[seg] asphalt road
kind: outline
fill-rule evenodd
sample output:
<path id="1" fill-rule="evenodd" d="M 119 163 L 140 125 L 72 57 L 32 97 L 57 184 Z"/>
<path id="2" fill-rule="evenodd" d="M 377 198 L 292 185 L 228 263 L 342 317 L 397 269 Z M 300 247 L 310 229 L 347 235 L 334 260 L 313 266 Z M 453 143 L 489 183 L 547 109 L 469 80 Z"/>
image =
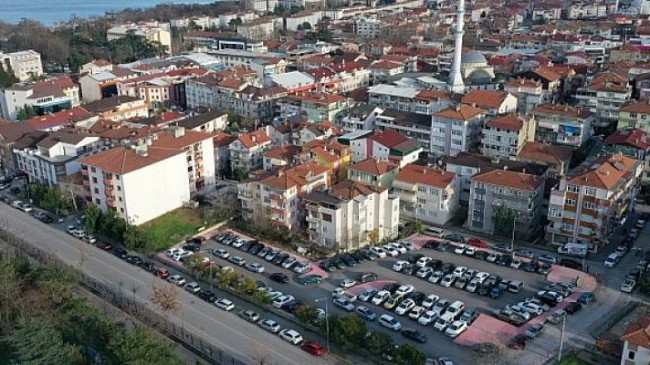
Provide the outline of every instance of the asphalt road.
<path id="1" fill-rule="evenodd" d="M 205 340 L 227 352 L 237 359 L 247 363 L 252 363 L 256 353 L 264 352 L 275 362 L 289 365 L 318 364 L 335 364 L 336 360 L 329 358 L 316 358 L 304 352 L 298 347 L 289 344 L 277 336 L 263 331 L 253 324 L 248 323 L 238 317 L 236 313 L 224 312 L 184 291 L 179 295 L 180 311 L 169 314 L 169 320 L 195 334 L 203 336 Z M 130 291 L 135 287 L 135 295 L 140 303 L 152 309 L 157 310 L 150 300 L 152 292 L 152 285 L 155 279 L 150 273 L 126 263 L 111 254 L 87 245 L 55 227 L 44 224 L 22 212 L 14 209 L 5 204 L 0 204 L 0 225 L 41 249 L 54 255 L 67 264 L 83 269 L 84 274 L 92 278 Z"/>

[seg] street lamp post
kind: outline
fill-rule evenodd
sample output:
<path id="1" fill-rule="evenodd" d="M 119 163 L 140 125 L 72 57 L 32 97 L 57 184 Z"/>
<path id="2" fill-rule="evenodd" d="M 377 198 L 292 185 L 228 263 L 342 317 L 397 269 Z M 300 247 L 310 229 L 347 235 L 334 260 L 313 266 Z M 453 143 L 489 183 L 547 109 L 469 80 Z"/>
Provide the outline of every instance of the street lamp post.
<path id="1" fill-rule="evenodd" d="M 330 343 L 329 318 L 328 303 L 328 299 L 327 297 L 323 297 L 315 300 L 316 303 L 323 301 L 325 302 L 325 307 L 326 335 L 326 342 L 327 352 L 330 353 Z"/>
<path id="2" fill-rule="evenodd" d="M 513 223 L 511 241 L 511 253 L 513 260 L 515 256 L 514 247 L 515 237 L 516 227 L 516 223 L 518 216 L 518 212 L 515 212 L 513 215 Z"/>
<path id="3" fill-rule="evenodd" d="M 558 363 L 560 363 L 562 358 L 563 347 L 565 331 L 566 321 L 567 314 L 566 313 L 563 317 L 562 326 L 561 331 L 560 344 L 558 355 Z"/>

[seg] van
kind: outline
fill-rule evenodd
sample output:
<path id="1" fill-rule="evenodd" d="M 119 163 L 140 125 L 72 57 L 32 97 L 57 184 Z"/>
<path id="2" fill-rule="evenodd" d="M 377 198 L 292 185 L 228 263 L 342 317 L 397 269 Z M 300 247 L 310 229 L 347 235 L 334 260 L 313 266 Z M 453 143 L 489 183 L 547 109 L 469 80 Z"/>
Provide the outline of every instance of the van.
<path id="1" fill-rule="evenodd" d="M 508 285 L 507 290 L 513 293 L 518 293 L 523 289 L 524 285 L 524 283 L 518 280 L 511 280 Z"/>
<path id="2" fill-rule="evenodd" d="M 617 264 L 619 260 L 619 255 L 616 253 L 610 253 L 605 261 L 605 267 L 610 268 L 614 267 Z"/>
<path id="3" fill-rule="evenodd" d="M 376 281 L 378 278 L 377 274 L 376 274 L 372 272 L 364 272 L 366 273 L 361 273 L 359 276 L 359 280 L 357 280 L 361 283 L 365 283 L 373 281 Z"/>
<path id="4" fill-rule="evenodd" d="M 442 238 L 442 236 L 444 232 L 442 229 L 434 227 L 429 227 L 425 229 L 423 233 L 426 235 L 433 236 L 433 237 Z"/>

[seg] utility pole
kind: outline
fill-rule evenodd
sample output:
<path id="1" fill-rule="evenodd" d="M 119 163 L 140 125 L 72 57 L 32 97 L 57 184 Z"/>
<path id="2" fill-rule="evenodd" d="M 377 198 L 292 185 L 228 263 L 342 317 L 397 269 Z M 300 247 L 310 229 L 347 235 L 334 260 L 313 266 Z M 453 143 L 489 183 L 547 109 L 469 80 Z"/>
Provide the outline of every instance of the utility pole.
<path id="1" fill-rule="evenodd" d="M 564 336 L 565 332 L 566 320 L 567 315 L 566 313 L 563 317 L 562 326 L 561 331 L 560 344 L 558 355 L 558 363 L 560 363 L 562 358 L 563 348 Z"/>
<path id="2" fill-rule="evenodd" d="M 315 300 L 316 303 L 323 301 L 325 302 L 325 313 L 326 319 L 325 317 L 326 323 L 326 342 L 327 352 L 330 353 L 330 339 L 329 320 L 328 299 L 328 297 L 324 297 Z"/>

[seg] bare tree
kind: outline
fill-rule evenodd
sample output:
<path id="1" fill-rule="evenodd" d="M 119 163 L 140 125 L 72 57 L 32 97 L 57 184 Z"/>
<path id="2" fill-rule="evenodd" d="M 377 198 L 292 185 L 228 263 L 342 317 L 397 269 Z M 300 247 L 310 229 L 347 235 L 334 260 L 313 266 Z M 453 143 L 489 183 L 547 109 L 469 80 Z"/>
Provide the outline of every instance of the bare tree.
<path id="1" fill-rule="evenodd" d="M 88 257 L 88 245 L 83 244 L 79 247 L 78 254 L 79 252 L 78 264 L 78 268 L 81 274 L 83 275 L 83 269 Z"/>
<path id="2" fill-rule="evenodd" d="M 170 314 L 176 312 L 182 307 L 178 300 L 181 291 L 174 285 L 163 282 L 161 279 L 155 279 L 152 283 L 152 297 L 150 298 L 155 305 L 159 308 L 163 315 L 165 322 L 165 326 L 167 326 L 169 312 Z"/>
<path id="3" fill-rule="evenodd" d="M 273 365 L 273 363 L 270 351 L 266 348 L 262 346 L 257 346 L 252 350 L 251 355 L 255 365 Z"/>

